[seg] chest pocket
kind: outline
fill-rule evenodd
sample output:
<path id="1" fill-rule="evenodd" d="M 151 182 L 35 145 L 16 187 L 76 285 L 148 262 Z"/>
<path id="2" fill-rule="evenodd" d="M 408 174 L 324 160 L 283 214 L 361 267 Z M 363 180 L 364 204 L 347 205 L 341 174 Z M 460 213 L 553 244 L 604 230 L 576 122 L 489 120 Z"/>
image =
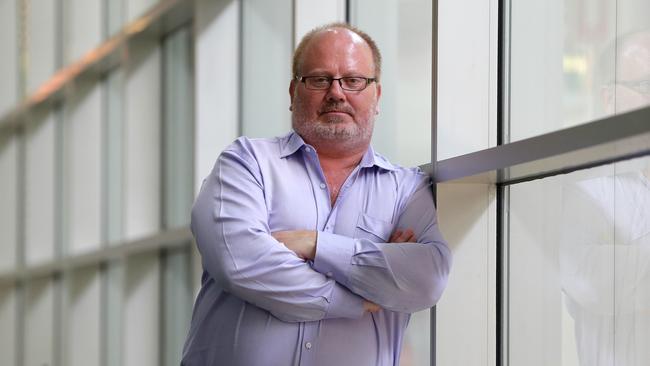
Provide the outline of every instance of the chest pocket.
<path id="1" fill-rule="evenodd" d="M 364 213 L 361 213 L 358 218 L 354 234 L 354 238 L 362 238 L 377 242 L 383 243 L 388 241 L 393 230 L 393 224 L 389 222 L 376 218 Z"/>

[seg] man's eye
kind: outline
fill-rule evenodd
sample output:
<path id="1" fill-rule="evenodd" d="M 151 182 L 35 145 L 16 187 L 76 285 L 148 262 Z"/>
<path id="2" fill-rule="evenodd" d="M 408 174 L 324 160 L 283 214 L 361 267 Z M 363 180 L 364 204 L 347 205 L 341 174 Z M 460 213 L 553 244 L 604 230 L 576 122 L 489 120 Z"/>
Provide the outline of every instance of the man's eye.
<path id="1" fill-rule="evenodd" d="M 347 77 L 349 78 L 345 78 L 344 81 L 347 85 L 353 86 L 355 85 L 359 85 L 363 83 L 363 78 L 353 77 Z"/>
<path id="2" fill-rule="evenodd" d="M 312 78 L 312 83 L 317 84 L 325 84 L 329 83 L 329 81 L 327 77 L 316 77 Z"/>

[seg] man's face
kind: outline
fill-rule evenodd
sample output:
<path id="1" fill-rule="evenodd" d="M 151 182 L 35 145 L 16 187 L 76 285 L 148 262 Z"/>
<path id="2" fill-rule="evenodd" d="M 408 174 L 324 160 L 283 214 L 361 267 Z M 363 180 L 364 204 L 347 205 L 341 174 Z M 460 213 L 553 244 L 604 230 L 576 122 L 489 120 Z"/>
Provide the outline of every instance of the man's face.
<path id="1" fill-rule="evenodd" d="M 292 118 L 292 127 L 308 143 L 313 145 L 332 144 L 344 148 L 367 147 L 370 141 L 381 90 L 377 83 L 369 83 L 365 89 L 360 91 L 343 90 L 338 81 L 334 81 L 328 90 L 315 90 L 307 89 L 304 83 L 293 80 L 289 89 L 293 111 Z M 372 52 L 369 46 L 356 34 L 345 29 L 333 29 L 317 34 L 309 43 L 303 53 L 298 76 L 326 76 L 335 78 L 353 76 L 369 78 L 376 77 Z"/>

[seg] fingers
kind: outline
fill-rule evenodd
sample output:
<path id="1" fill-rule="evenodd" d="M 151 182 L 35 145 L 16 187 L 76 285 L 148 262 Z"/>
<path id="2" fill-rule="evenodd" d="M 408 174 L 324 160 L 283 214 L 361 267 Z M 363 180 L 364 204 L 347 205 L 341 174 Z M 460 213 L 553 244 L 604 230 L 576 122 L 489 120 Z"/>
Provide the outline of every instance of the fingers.
<path id="1" fill-rule="evenodd" d="M 398 229 L 392 234 L 388 242 L 395 243 L 415 242 L 417 241 L 414 233 L 412 229 L 409 228 L 405 230 Z"/>
<path id="2" fill-rule="evenodd" d="M 363 300 L 363 305 L 364 311 L 373 313 L 377 312 L 381 310 L 381 307 L 378 305 L 374 303 L 367 300 Z"/>

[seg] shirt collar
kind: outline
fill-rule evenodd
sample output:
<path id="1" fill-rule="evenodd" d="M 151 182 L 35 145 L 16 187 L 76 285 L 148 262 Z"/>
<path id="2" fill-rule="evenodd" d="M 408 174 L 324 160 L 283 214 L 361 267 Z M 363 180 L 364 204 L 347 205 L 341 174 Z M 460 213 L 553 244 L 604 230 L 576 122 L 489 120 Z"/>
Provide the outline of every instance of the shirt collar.
<path id="1" fill-rule="evenodd" d="M 368 168 L 376 165 L 381 168 L 389 171 L 396 170 L 396 167 L 385 158 L 379 154 L 375 152 L 371 145 L 364 154 L 359 165 L 362 168 Z M 302 138 L 294 131 L 282 137 L 280 143 L 280 157 L 283 158 L 293 154 L 306 144 Z"/>
<path id="2" fill-rule="evenodd" d="M 306 144 L 302 138 L 295 132 L 292 132 L 280 138 L 280 157 L 284 158 L 295 153 L 299 149 Z"/>

